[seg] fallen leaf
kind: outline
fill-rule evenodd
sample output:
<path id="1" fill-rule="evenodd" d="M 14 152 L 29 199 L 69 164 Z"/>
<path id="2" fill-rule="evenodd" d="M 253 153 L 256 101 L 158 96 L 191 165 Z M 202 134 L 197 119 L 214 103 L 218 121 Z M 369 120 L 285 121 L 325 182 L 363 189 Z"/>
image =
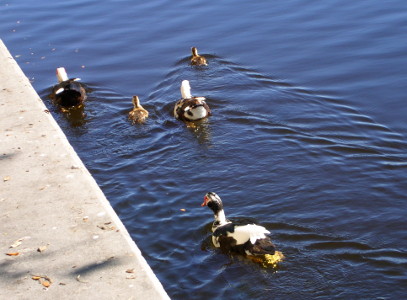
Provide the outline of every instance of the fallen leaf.
<path id="1" fill-rule="evenodd" d="M 47 246 L 41 246 L 36 250 L 39 252 L 44 252 L 47 248 Z"/>
<path id="2" fill-rule="evenodd" d="M 9 248 L 15 248 L 21 245 L 23 240 L 29 239 L 32 237 L 28 236 L 23 236 L 25 237 L 20 238 L 13 243 Z"/>
<path id="3" fill-rule="evenodd" d="M 42 280 L 41 283 L 44 287 L 49 287 L 51 284 L 52 283 L 47 280 Z"/>
<path id="4" fill-rule="evenodd" d="M 113 226 L 108 227 L 110 226 L 108 226 L 98 225 L 96 226 L 102 230 L 107 230 L 109 231 L 117 229 Z"/>
<path id="5" fill-rule="evenodd" d="M 39 281 L 39 283 L 45 287 L 49 288 L 52 283 L 52 281 L 48 276 L 44 275 L 32 275 L 31 279 Z"/>
<path id="6" fill-rule="evenodd" d="M 15 248 L 21 245 L 22 243 L 22 239 L 20 239 L 16 240 L 12 245 L 11 244 L 9 248 Z"/>
<path id="7" fill-rule="evenodd" d="M 14 253 L 6 253 L 6 255 L 11 256 L 17 256 L 21 253 L 17 252 L 12 252 Z"/>
<path id="8" fill-rule="evenodd" d="M 77 281 L 83 283 L 88 283 L 88 281 L 84 281 L 80 279 L 81 274 L 80 276 L 79 274 L 76 278 Z"/>
<path id="9" fill-rule="evenodd" d="M 134 273 L 134 269 L 128 269 L 127 268 L 126 273 Z"/>

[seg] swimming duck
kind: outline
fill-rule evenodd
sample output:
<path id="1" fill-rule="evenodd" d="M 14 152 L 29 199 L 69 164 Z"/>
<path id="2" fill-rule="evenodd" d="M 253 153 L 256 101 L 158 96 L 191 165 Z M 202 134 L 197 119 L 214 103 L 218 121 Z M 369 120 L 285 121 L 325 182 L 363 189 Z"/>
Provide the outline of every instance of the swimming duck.
<path id="1" fill-rule="evenodd" d="M 206 118 L 212 114 L 209 107 L 205 101 L 205 97 L 192 97 L 190 90 L 190 85 L 188 80 L 183 80 L 180 88 L 181 92 L 182 99 L 178 100 L 175 105 L 173 113 L 174 113 L 175 118 L 179 119 L 183 121 L 195 121 Z"/>
<path id="2" fill-rule="evenodd" d="M 81 78 L 75 78 L 69 79 L 65 69 L 66 68 L 60 67 L 55 71 L 59 82 L 53 89 L 53 92 L 55 96 L 55 99 L 58 104 L 65 107 L 77 106 L 81 104 L 85 101 L 87 97 L 86 92 L 82 84 L 78 82 Z"/>
<path id="3" fill-rule="evenodd" d="M 192 53 L 191 62 L 192 65 L 207 65 L 207 61 L 206 61 L 205 57 L 198 55 L 198 51 L 196 47 L 192 47 L 191 49 Z"/>
<path id="4" fill-rule="evenodd" d="M 134 108 L 129 113 L 129 119 L 132 120 L 133 124 L 138 123 L 143 123 L 147 119 L 149 114 L 147 110 L 143 108 L 143 107 L 140 103 L 138 96 L 133 96 L 132 103 L 133 101 Z"/>
<path id="5" fill-rule="evenodd" d="M 221 199 L 215 192 L 209 192 L 204 196 L 204 201 L 201 206 L 208 206 L 213 211 L 215 220 L 212 226 L 212 239 L 214 246 L 219 248 L 223 251 L 227 253 L 231 252 L 249 256 L 273 255 L 277 252 L 269 236 L 270 232 L 264 227 L 250 223 L 241 222 L 237 223 L 232 222 L 226 219 Z"/>

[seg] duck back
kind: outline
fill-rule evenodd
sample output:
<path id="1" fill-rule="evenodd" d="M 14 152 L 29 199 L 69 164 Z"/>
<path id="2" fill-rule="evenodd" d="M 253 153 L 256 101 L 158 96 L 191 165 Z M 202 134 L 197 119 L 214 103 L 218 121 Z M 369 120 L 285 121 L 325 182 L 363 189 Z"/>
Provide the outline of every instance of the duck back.
<path id="1" fill-rule="evenodd" d="M 62 105 L 60 106 L 67 107 L 76 106 L 82 104 L 87 98 L 85 90 L 81 83 L 78 82 L 73 79 L 69 79 L 71 80 L 64 81 L 56 85 L 53 90 L 57 104 Z"/>

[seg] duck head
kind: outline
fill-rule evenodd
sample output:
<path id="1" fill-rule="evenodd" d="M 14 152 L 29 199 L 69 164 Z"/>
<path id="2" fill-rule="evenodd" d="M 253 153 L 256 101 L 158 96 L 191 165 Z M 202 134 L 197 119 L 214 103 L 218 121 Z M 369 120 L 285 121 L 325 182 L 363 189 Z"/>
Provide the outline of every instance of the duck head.
<path id="1" fill-rule="evenodd" d="M 137 96 L 133 96 L 132 101 L 135 109 L 137 108 L 141 108 L 142 106 L 140 104 L 139 97 Z"/>
<path id="2" fill-rule="evenodd" d="M 193 57 L 194 56 L 198 56 L 198 51 L 196 47 L 192 47 L 191 49 Z"/>
<path id="3" fill-rule="evenodd" d="M 201 205 L 202 207 L 207 206 L 213 211 L 215 220 L 214 225 L 215 226 L 223 225 L 228 223 L 230 222 L 226 219 L 225 214 L 223 208 L 223 204 L 221 199 L 216 193 L 212 192 L 208 192 L 204 197 L 204 201 Z"/>

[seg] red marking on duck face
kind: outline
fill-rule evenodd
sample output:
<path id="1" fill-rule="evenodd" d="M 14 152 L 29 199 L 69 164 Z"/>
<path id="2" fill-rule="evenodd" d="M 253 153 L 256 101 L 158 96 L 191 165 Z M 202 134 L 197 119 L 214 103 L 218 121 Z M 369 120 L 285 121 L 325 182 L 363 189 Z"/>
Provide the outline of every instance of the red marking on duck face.
<path id="1" fill-rule="evenodd" d="M 209 201 L 209 199 L 205 194 L 204 198 L 204 202 L 200 205 L 203 207 L 206 206 L 208 201 Z"/>

